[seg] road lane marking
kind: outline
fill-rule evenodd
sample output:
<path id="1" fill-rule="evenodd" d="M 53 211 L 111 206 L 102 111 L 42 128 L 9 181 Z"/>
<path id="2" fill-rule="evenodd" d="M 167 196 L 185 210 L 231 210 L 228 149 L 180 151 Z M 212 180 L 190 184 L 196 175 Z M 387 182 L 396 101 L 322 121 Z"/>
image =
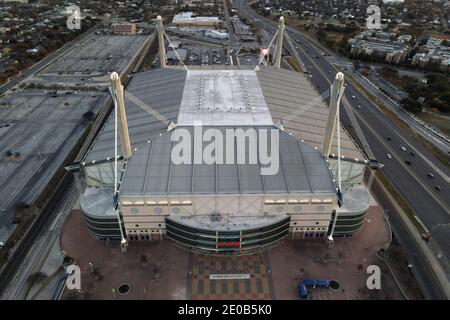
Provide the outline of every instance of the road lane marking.
<path id="1" fill-rule="evenodd" d="M 360 115 L 357 112 L 356 115 L 361 121 L 363 121 L 366 126 L 373 134 L 382 144 L 386 149 L 390 151 L 397 160 L 411 175 L 427 192 L 438 204 L 446 210 L 448 215 L 450 215 L 450 209 L 438 198 L 435 195 L 430 189 L 430 188 L 423 183 L 411 169 L 404 164 L 402 159 L 397 156 L 396 152 L 393 152 L 390 146 L 386 144 L 384 140 L 380 139 L 376 133 Z M 315 67 L 322 75 L 329 84 L 331 83 L 328 77 L 306 53 L 300 48 L 303 53 L 311 62 Z M 393 128 L 387 127 L 390 129 L 403 140 L 405 139 L 398 133 L 397 128 L 391 129 Z M 356 91 L 359 92 L 356 88 L 352 88 Z M 369 101 L 369 102 L 377 107 L 377 106 Z M 422 154 L 419 151 L 418 154 Z M 332 69 L 334 67 L 331 65 Z M 348 101 L 346 102 L 351 104 Z"/>
<path id="2" fill-rule="evenodd" d="M 438 198 L 435 195 L 430 189 L 428 186 L 426 186 L 408 166 L 404 164 L 403 160 L 397 155 L 397 151 L 392 151 L 395 149 L 391 149 L 391 146 L 387 144 L 384 140 L 379 137 L 375 130 L 370 127 L 365 119 L 363 119 L 358 113 L 357 116 L 366 126 L 372 133 L 376 139 L 378 139 L 385 148 L 390 151 L 391 155 L 395 158 L 406 171 L 410 173 L 412 177 L 416 180 L 423 189 L 427 191 L 427 192 L 441 207 L 445 209 L 447 214 L 450 215 L 450 208 Z"/>

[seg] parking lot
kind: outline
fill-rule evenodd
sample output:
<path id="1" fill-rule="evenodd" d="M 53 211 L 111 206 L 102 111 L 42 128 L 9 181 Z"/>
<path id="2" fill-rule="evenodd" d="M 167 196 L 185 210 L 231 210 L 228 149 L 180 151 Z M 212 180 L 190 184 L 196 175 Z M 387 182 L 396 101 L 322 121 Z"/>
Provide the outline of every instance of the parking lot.
<path id="1" fill-rule="evenodd" d="M 118 36 L 93 34 L 78 43 L 68 52 L 51 62 L 37 73 L 24 80 L 17 88 L 13 88 L 0 99 L 0 241 L 5 241 L 13 231 L 14 211 L 16 204 L 31 204 L 35 201 L 84 133 L 87 125 L 82 115 L 89 111 L 96 114 L 106 101 L 108 94 L 104 91 L 109 84 L 109 74 L 113 71 L 121 73 L 125 71 L 144 46 L 150 36 Z"/>
<path id="2" fill-rule="evenodd" d="M 256 66 L 259 64 L 260 56 L 257 54 L 249 53 L 245 53 L 247 54 L 242 54 L 238 56 L 239 61 L 241 65 L 245 65 Z"/>
<path id="3" fill-rule="evenodd" d="M 0 228 L 11 223 L 13 213 L 11 209 L 17 201 L 31 203 L 39 194 L 67 156 L 85 130 L 85 125 L 83 121 L 83 113 L 90 111 L 96 113 L 107 97 L 105 93 L 78 93 L 52 92 L 18 92 L 12 93 L 0 100 L 0 219 L 1 223 Z"/>
<path id="4" fill-rule="evenodd" d="M 86 75 L 104 75 L 113 71 L 121 72 L 129 62 L 129 58 L 135 55 L 143 45 L 148 36 L 94 35 L 81 44 L 75 45 L 74 48 L 43 70 L 38 74 L 57 74 L 61 75 L 65 74 Z"/>
<path id="5" fill-rule="evenodd" d="M 230 61 L 226 51 L 227 51 L 223 46 L 188 40 L 184 38 L 180 38 L 172 37 L 171 40 L 174 43 L 178 43 L 182 49 L 186 49 L 187 51 L 186 58 L 183 64 L 190 65 L 229 65 Z M 159 67 L 159 55 L 157 55 L 153 64 L 155 67 Z"/>
<path id="6" fill-rule="evenodd" d="M 190 45 L 189 48 L 189 54 L 187 58 L 187 65 L 201 65 L 222 64 L 229 65 L 229 59 L 226 54 L 226 51 L 223 49 L 215 47 L 202 47 Z"/>

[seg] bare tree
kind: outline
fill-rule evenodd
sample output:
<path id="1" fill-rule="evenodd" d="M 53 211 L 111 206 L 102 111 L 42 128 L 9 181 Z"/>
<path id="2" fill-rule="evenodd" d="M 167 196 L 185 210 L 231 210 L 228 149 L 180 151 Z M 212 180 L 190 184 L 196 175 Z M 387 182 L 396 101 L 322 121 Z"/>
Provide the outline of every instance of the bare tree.
<path id="1" fill-rule="evenodd" d="M 49 277 L 44 273 L 39 271 L 32 274 L 27 278 L 27 281 L 32 285 L 39 284 Z"/>

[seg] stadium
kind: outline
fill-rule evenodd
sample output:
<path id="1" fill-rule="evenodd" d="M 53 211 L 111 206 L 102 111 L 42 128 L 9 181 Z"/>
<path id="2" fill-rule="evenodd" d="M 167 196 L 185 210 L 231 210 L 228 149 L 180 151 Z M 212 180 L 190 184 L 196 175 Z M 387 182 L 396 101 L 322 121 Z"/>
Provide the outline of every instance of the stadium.
<path id="1" fill-rule="evenodd" d="M 304 74 L 271 66 L 192 66 L 186 67 L 162 65 L 162 69 L 155 69 L 134 74 L 125 94 L 117 77 L 112 79 L 112 92 L 116 92 L 118 120 L 112 114 L 81 162 L 77 173 L 83 189 L 79 200 L 89 233 L 100 239 L 122 239 L 122 243 L 137 241 L 158 241 L 170 239 L 190 249 L 210 253 L 247 253 L 269 246 L 286 237 L 296 239 L 313 238 L 322 239 L 351 236 L 362 229 L 369 203 L 370 197 L 362 182 L 363 171 L 368 162 L 343 127 L 340 136 L 340 157 L 338 157 L 338 141 L 334 133 L 336 118 Z M 260 174 L 267 166 L 251 147 L 254 135 L 248 134 L 240 142 L 237 134 L 220 150 L 218 136 L 224 136 L 230 131 L 276 133 L 279 145 L 279 154 L 276 173 L 268 175 Z M 194 137 L 200 124 L 204 134 L 214 132 L 208 143 L 202 140 L 202 148 L 213 145 L 216 158 L 220 155 L 229 161 L 197 162 L 194 154 L 186 154 L 184 163 L 173 163 L 173 153 L 175 147 L 174 136 L 189 133 L 189 139 Z M 244 159 L 257 158 L 256 162 L 240 161 L 234 151 L 242 144 L 246 145 Z M 116 125 L 121 129 L 116 164 L 115 157 Z M 337 174 L 340 161 L 340 185 L 336 180 Z M 264 141 L 273 141 L 273 137 L 265 136 Z"/>

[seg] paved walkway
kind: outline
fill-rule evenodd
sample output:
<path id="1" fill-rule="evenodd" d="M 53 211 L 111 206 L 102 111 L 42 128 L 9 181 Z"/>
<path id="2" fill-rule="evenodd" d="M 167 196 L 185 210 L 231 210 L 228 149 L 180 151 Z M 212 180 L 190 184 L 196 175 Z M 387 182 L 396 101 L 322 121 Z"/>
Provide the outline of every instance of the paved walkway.
<path id="1" fill-rule="evenodd" d="M 206 256 L 194 254 L 190 254 L 189 265 L 190 275 L 188 279 L 188 299 L 224 300 L 225 299 L 274 299 L 275 297 L 269 271 L 270 269 L 267 255 L 261 253 L 256 255 L 233 257 L 220 257 Z M 240 274 L 249 275 L 249 279 L 242 279 L 210 280 L 210 274 Z"/>
<path id="2" fill-rule="evenodd" d="M 236 256 L 222 257 L 201 255 L 184 250 L 170 241 L 153 242 L 143 241 L 131 241 L 126 253 L 121 253 L 118 243 L 95 240 L 89 233 L 78 209 L 73 211 L 62 231 L 60 243 L 69 256 L 74 257 L 82 272 L 82 288 L 81 292 L 65 290 L 62 299 L 173 299 L 177 300 L 192 299 L 224 300 L 229 299 L 246 300 L 280 299 L 298 299 L 297 285 L 302 278 L 335 279 L 341 283 L 343 289 L 336 292 L 326 289 L 311 289 L 311 299 L 403 299 L 387 268 L 376 259 L 376 251 L 384 246 L 389 239 L 387 227 L 383 219 L 383 211 L 378 207 L 371 207 L 364 227 L 360 234 L 353 238 L 337 239 L 334 249 L 329 249 L 323 240 L 302 240 L 296 241 L 285 239 L 266 252 L 248 256 Z M 369 291 L 366 287 L 366 267 L 372 264 L 379 264 L 382 272 L 382 290 Z M 248 279 L 210 280 L 211 274 L 226 275 L 235 274 L 248 276 Z M 131 287 L 130 293 L 122 296 L 117 294 L 117 288 L 124 283 L 128 283 Z M 404 288 L 408 288 L 407 278 L 399 280 Z M 403 272 L 394 267 L 394 272 L 398 274 Z"/>

